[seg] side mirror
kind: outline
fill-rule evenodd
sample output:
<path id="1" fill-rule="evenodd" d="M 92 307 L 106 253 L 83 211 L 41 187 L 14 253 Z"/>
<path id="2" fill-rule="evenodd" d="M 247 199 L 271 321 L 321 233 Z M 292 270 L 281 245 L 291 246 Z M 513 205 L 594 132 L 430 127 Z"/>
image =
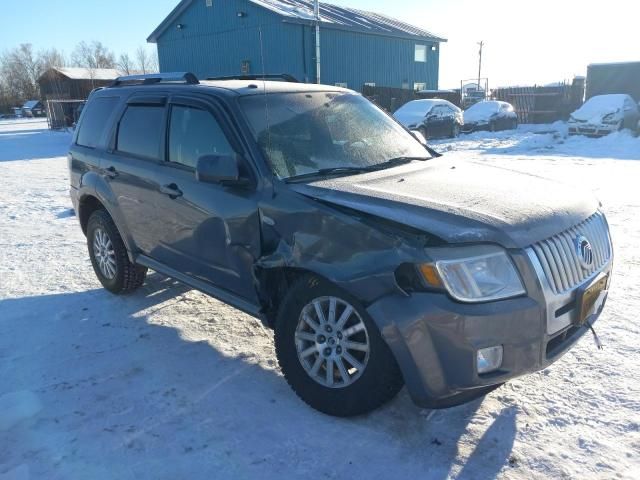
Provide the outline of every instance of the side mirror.
<path id="1" fill-rule="evenodd" d="M 423 146 L 427 146 L 428 143 L 424 135 L 418 130 L 410 130 L 410 132 Z"/>
<path id="2" fill-rule="evenodd" d="M 201 182 L 206 183 L 231 184 L 241 184 L 246 183 L 240 177 L 237 154 L 231 155 L 203 155 L 198 159 L 195 171 L 196 179 Z"/>

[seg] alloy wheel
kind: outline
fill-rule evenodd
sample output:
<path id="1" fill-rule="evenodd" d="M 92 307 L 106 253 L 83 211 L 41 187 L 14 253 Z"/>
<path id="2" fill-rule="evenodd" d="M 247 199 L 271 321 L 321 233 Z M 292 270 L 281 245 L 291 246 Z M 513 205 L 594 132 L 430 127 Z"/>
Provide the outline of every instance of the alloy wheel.
<path id="1" fill-rule="evenodd" d="M 365 323 L 355 308 L 347 302 L 337 297 L 318 297 L 306 305 L 301 312 L 295 334 L 295 341 L 298 358 L 306 373 L 319 384 L 331 388 L 344 388 L 354 383 L 363 373 L 368 363 L 370 352 L 369 337 Z"/>
<path id="2" fill-rule="evenodd" d="M 115 251 L 111 240 L 106 232 L 101 228 L 97 228 L 94 233 L 93 246 L 93 251 L 95 259 L 102 274 L 107 279 L 111 280 L 116 277 L 117 267 Z"/>

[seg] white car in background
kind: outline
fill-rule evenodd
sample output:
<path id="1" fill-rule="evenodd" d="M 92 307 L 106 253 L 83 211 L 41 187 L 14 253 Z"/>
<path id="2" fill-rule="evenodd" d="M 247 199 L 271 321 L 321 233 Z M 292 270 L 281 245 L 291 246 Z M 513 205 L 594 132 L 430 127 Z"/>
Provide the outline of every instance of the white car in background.
<path id="1" fill-rule="evenodd" d="M 402 106 L 393 114 L 394 118 L 410 130 L 418 130 L 427 139 L 441 137 L 455 138 L 459 135 L 463 122 L 463 117 L 462 110 L 447 100 L 439 99 L 417 99 L 409 102 Z"/>
<path id="2" fill-rule="evenodd" d="M 481 130 L 488 130 L 493 132 L 503 130 L 509 130 L 517 128 L 518 124 L 518 119 L 513 106 L 507 102 L 490 100 L 476 103 L 464 112 L 464 125 L 462 131 L 466 133 Z"/>
<path id="3" fill-rule="evenodd" d="M 640 118 L 640 110 L 632 97 L 626 94 L 597 95 L 591 98 L 570 116 L 568 124 L 570 135 L 602 136 L 625 129 L 637 130 Z"/>

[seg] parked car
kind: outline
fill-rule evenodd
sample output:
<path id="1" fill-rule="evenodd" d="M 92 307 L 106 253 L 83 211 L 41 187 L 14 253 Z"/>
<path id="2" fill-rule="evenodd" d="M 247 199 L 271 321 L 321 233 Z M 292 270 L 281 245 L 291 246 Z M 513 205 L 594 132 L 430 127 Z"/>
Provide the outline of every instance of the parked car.
<path id="1" fill-rule="evenodd" d="M 619 131 L 625 129 L 636 131 L 640 116 L 640 111 L 636 103 L 631 96 L 624 94 L 597 95 L 590 99 L 571 115 L 568 123 L 570 135 L 581 134 L 591 136 L 602 136 L 607 135 L 614 131 Z"/>
<path id="2" fill-rule="evenodd" d="M 518 119 L 516 114 L 512 105 L 506 102 L 490 100 L 492 101 L 482 101 L 475 104 L 468 109 L 464 111 L 464 125 L 462 131 L 466 133 L 481 130 L 498 131 L 515 129 L 518 125 Z"/>
<path id="3" fill-rule="evenodd" d="M 80 119 L 69 152 L 70 192 L 96 276 L 106 289 L 116 294 L 131 293 L 143 284 L 148 268 L 187 284 L 256 317 L 275 330 L 276 357 L 288 383 L 304 402 L 323 412 L 341 416 L 365 414 L 394 397 L 404 383 L 416 404 L 429 408 L 451 407 L 486 394 L 510 379 L 548 367 L 570 349 L 600 316 L 611 280 L 613 253 L 606 220 L 597 199 L 577 188 L 509 170 L 438 156 L 388 115 L 357 93 L 333 86 L 248 80 L 199 82 L 192 74 L 160 74 L 120 78 L 111 87 L 92 92 Z"/>
<path id="4" fill-rule="evenodd" d="M 17 115 L 13 114 L 0 114 L 0 120 L 5 120 L 14 119 L 18 118 Z"/>
<path id="5" fill-rule="evenodd" d="M 459 135 L 463 121 L 462 110 L 447 100 L 435 99 L 421 99 L 411 101 L 399 108 L 393 115 L 397 120 L 410 130 L 419 130 L 425 138 L 449 137 L 454 138 Z"/>

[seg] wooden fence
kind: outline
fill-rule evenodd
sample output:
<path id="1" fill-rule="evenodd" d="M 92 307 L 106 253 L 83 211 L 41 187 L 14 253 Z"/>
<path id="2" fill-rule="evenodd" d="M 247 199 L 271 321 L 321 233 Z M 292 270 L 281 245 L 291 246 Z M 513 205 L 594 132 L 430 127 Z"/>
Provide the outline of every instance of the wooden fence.
<path id="1" fill-rule="evenodd" d="M 564 83 L 552 86 L 540 87 L 512 87 L 493 89 L 492 98 L 510 103 L 514 106 L 520 123 L 552 123 L 559 120 L 567 120 L 570 114 L 583 104 L 585 84 L 583 78 L 577 78 L 571 83 Z"/>
<path id="2" fill-rule="evenodd" d="M 456 90 L 428 91 L 415 91 L 408 89 L 372 86 L 365 85 L 362 89 L 363 95 L 387 111 L 392 113 L 407 102 L 418 99 L 438 98 L 447 100 L 456 105 L 460 106 L 460 93 Z"/>

